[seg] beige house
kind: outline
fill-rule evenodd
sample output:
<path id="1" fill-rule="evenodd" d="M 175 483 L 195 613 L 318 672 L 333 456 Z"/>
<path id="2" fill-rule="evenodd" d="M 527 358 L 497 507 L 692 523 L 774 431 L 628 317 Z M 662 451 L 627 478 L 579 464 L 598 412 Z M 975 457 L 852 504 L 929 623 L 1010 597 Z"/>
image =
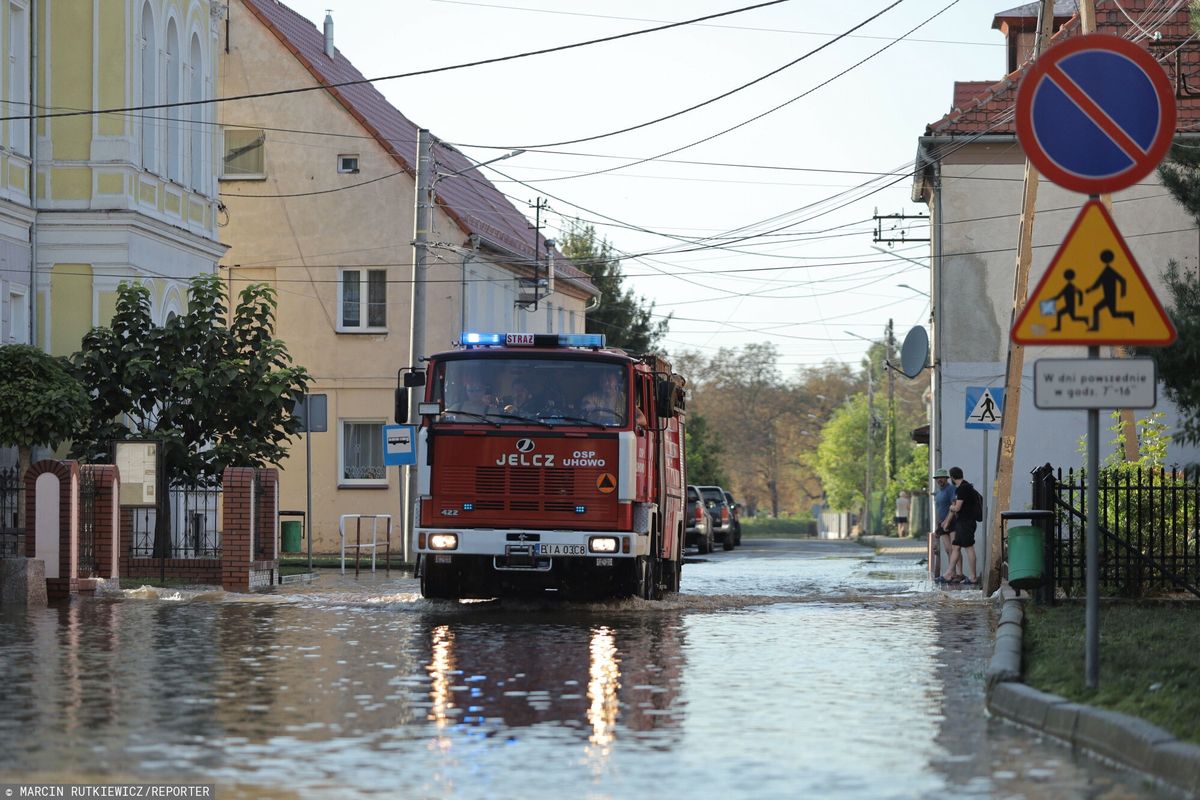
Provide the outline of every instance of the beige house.
<path id="1" fill-rule="evenodd" d="M 323 30 L 276 0 L 231 0 L 219 95 L 250 98 L 221 104 L 224 150 L 222 240 L 231 247 L 221 266 L 234 288 L 251 281 L 266 281 L 278 288 L 278 335 L 313 377 L 309 393 L 326 396 L 328 431 L 310 434 L 313 551 L 334 552 L 338 547 L 340 514 L 390 514 L 399 525 L 403 482 L 399 468 L 383 466 L 382 425 L 391 422 L 398 370 L 410 364 L 410 350 L 417 126 L 390 105 L 333 44 L 333 23 L 327 16 Z M 464 329 L 534 332 L 583 332 L 585 307 L 599 294 L 586 276 L 563 260 L 522 215 L 459 151 L 436 142 L 433 148 L 436 195 L 426 289 L 426 348 L 429 353 L 453 347 Z M 281 509 L 305 510 L 307 495 L 306 442 L 294 443 L 281 477 Z M 553 262 L 556 280 L 534 285 Z"/>
<path id="2" fill-rule="evenodd" d="M 996 66 L 1009 72 L 1001 81 L 955 83 L 952 112 L 929 125 L 919 144 L 913 200 L 928 204 L 931 218 L 931 293 L 933 322 L 931 458 L 935 467 L 962 466 L 968 479 L 980 487 L 990 507 L 1000 432 L 966 429 L 968 387 L 1004 388 L 1026 161 L 1014 129 L 1015 96 L 1032 49 L 1039 2 L 996 13 L 992 26 L 1007 39 L 1006 62 Z M 1112 195 L 1111 217 L 1164 306 L 1171 302 L 1160 276 L 1170 259 L 1191 270 L 1200 263 L 1196 224 L 1152 174 L 1133 187 Z M 1025 349 L 1012 493 L 987 509 L 989 522 L 996 511 L 1027 508 L 1030 498 L 1029 471 L 1045 463 L 1065 468 L 1082 466 L 1079 443 L 1086 429 L 1086 411 L 1040 410 L 1034 407 L 1033 372 L 1037 359 L 1086 357 L 1082 346 L 1032 346 Z M 1118 35 L 1144 45 L 1163 65 L 1173 85 L 1179 86 L 1177 136 L 1192 135 L 1200 118 L 1200 99 L 1186 90 L 1186 76 L 1200 57 L 1192 44 L 1178 60 L 1169 53 L 1192 39 L 1186 3 L 1170 15 L 1147 11 L 1147 0 L 1095 0 L 1099 32 Z M 1038 182 L 1029 289 L 1037 287 L 1087 197 L 1064 190 L 1043 179 Z M 1058 0 L 1055 6 L 1055 42 L 1080 34 L 1075 0 Z M 1172 447 L 1169 459 L 1180 464 L 1196 461 L 1200 454 L 1194 448 Z M 1159 388 L 1159 406 L 1173 428 L 1176 413 Z M 1109 453 L 1108 417 L 1102 414 L 1101 456 Z M 975 550 L 987 552 L 986 535 Z M 1103 347 L 1101 357 L 1110 357 L 1112 348 Z"/>

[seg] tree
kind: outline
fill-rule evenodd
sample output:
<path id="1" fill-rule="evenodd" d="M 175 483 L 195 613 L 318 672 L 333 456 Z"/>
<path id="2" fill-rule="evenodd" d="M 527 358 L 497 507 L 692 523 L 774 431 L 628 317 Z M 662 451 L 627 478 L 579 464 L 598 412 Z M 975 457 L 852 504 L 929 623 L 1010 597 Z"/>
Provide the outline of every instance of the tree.
<path id="1" fill-rule="evenodd" d="M 111 460 L 110 442 L 135 437 L 151 437 L 162 443 L 165 473 L 175 483 L 213 480 L 227 466 L 262 466 L 279 463 L 286 454 L 286 442 L 302 430 L 291 410 L 306 390 L 309 377 L 303 367 L 294 366 L 284 344 L 274 337 L 275 290 L 259 283 L 246 288 L 227 322 L 227 294 L 217 275 L 203 275 L 190 281 L 188 311 L 158 327 L 152 321 L 149 289 L 140 285 L 121 284 L 111 325 L 90 330 L 73 360 L 91 399 L 91 424 L 75 442 L 75 453 L 95 461 Z"/>
<path id="2" fill-rule="evenodd" d="M 864 503 L 866 468 L 864 456 L 868 426 L 868 407 L 866 395 L 858 394 L 833 413 L 832 417 L 822 430 L 821 442 L 817 450 L 815 466 L 823 484 L 829 505 L 835 510 L 850 510 L 860 508 Z M 876 448 L 883 443 L 882 429 L 875 428 L 872 443 Z"/>
<path id="3" fill-rule="evenodd" d="M 727 476 L 720 466 L 719 457 L 723 450 L 718 437 L 709 431 L 705 418 L 697 413 L 690 413 L 687 420 L 686 433 L 686 457 L 687 479 L 690 484 L 727 486 L 729 482 Z"/>
<path id="4" fill-rule="evenodd" d="M 587 314 L 585 331 L 606 334 L 608 344 L 636 353 L 658 352 L 660 341 L 667 331 L 669 317 L 654 322 L 654 302 L 648 303 L 625 286 L 620 263 L 607 239 L 598 238 L 594 227 L 577 220 L 566 221 L 566 230 L 559 244 L 560 250 L 577 267 L 588 274 L 601 294 L 599 306 Z"/>
<path id="5" fill-rule="evenodd" d="M 76 436 L 83 427 L 88 414 L 88 398 L 80 382 L 71 374 L 68 361 L 52 356 L 33 346 L 16 344 L 0 346 L 0 443 L 17 446 L 21 474 L 30 466 L 32 448 L 36 446 L 56 447 L 62 442 Z"/>
<path id="6" fill-rule="evenodd" d="M 1169 313 L 1178 333 L 1178 339 L 1166 348 L 1155 347 L 1135 348 L 1135 354 L 1149 357 L 1155 360 L 1159 379 L 1163 382 L 1166 396 L 1179 409 L 1181 429 L 1175 434 L 1176 440 L 1188 444 L 1200 444 L 1200 341 L 1196 338 L 1200 331 L 1200 276 L 1193 272 L 1180 269 L 1176 261 L 1170 261 L 1164 273 L 1164 281 L 1171 297 Z M 1174 197 L 1200 225 L 1200 153 L 1193 148 L 1174 145 L 1158 172 L 1163 183 Z"/>

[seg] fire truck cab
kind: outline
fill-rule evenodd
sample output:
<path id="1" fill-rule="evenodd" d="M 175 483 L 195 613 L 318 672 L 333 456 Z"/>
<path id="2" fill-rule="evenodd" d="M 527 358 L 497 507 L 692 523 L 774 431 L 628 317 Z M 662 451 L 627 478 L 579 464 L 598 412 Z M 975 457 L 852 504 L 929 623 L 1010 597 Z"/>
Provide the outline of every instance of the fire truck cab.
<path id="1" fill-rule="evenodd" d="M 418 371 L 407 384 L 425 383 L 417 441 L 417 493 L 412 542 L 423 596 L 433 598 L 482 598 L 549 593 L 579 599 L 630 596 L 655 599 L 680 587 L 686 478 L 684 382 L 660 356 L 636 357 L 605 345 L 603 334 L 463 333 L 459 349 L 430 356 L 422 377 Z M 398 389 L 397 417 L 405 416 L 406 395 Z"/>

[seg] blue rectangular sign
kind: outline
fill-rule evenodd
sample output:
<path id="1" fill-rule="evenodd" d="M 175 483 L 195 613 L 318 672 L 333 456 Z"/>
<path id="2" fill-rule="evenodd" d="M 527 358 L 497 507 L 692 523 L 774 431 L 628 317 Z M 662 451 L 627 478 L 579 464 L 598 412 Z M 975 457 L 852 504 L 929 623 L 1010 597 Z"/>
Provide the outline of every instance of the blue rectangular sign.
<path id="1" fill-rule="evenodd" d="M 384 466 L 411 466 L 416 464 L 416 447 L 417 425 L 383 425 L 384 449 Z"/>
<path id="2" fill-rule="evenodd" d="M 996 387 L 967 387 L 965 398 L 965 425 L 966 429 L 999 430 L 1001 426 L 1004 405 L 1005 389 Z"/>

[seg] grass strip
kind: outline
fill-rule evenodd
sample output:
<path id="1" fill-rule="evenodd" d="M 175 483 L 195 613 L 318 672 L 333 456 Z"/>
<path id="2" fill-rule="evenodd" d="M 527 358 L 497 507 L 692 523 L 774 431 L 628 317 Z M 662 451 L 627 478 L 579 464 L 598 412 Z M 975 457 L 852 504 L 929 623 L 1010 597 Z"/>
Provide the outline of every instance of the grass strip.
<path id="1" fill-rule="evenodd" d="M 810 537 L 815 535 L 815 524 L 812 519 L 804 518 L 792 518 L 782 517 L 776 518 L 759 516 L 751 518 L 743 517 L 741 523 L 743 537 L 758 538 L 770 538 L 794 536 L 799 537 Z"/>
<path id="2" fill-rule="evenodd" d="M 1180 601 L 1105 602 L 1100 608 L 1099 687 L 1093 691 L 1084 687 L 1085 609 L 1081 600 L 1050 607 L 1027 604 L 1024 634 L 1024 682 L 1030 686 L 1080 702 L 1129 714 L 1146 720 L 1173 733 L 1177 738 L 1200 744 L 1200 626 L 1200 603 Z"/>

